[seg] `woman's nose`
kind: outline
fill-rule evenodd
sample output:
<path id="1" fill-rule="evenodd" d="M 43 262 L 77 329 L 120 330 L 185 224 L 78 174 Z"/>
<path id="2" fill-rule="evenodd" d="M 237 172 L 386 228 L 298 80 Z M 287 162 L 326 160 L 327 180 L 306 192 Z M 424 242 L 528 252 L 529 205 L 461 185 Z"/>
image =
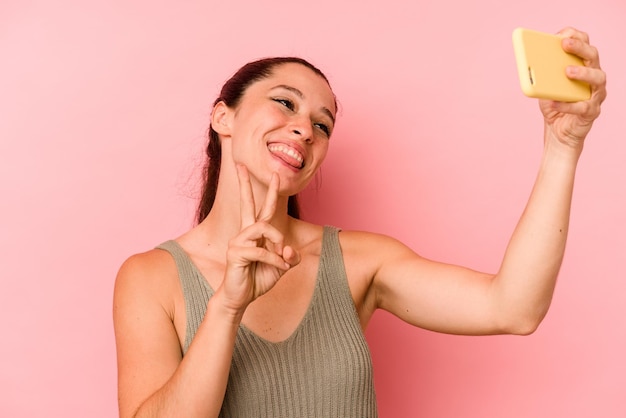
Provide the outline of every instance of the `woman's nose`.
<path id="1" fill-rule="evenodd" d="M 312 128 L 309 121 L 304 118 L 299 118 L 292 127 L 291 131 L 296 135 L 302 140 L 309 143 L 312 139 Z"/>

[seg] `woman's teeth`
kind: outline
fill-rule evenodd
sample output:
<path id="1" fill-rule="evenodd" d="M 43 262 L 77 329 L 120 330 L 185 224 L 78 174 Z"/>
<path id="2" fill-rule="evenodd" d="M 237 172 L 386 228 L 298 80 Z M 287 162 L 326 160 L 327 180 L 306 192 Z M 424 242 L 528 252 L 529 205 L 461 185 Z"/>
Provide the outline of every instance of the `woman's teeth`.
<path id="1" fill-rule="evenodd" d="M 276 154 L 280 154 L 279 157 L 291 165 L 298 168 L 302 167 L 303 160 L 303 156 L 299 152 L 292 148 L 281 144 L 271 144 L 267 147 L 272 153 Z M 287 159 L 283 158 L 287 156 Z"/>

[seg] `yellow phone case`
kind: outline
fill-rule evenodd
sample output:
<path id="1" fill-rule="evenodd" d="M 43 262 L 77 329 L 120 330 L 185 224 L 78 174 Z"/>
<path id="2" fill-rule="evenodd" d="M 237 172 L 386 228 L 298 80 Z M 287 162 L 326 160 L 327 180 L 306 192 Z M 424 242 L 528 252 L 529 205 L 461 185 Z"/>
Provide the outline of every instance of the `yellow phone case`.
<path id="1" fill-rule="evenodd" d="M 569 65 L 584 65 L 581 58 L 566 52 L 562 49 L 560 36 L 517 27 L 513 32 L 513 43 L 521 89 L 526 96 L 567 102 L 586 100 L 590 98 L 590 86 L 586 83 L 576 80 L 569 79 L 565 74 L 565 68 Z"/>

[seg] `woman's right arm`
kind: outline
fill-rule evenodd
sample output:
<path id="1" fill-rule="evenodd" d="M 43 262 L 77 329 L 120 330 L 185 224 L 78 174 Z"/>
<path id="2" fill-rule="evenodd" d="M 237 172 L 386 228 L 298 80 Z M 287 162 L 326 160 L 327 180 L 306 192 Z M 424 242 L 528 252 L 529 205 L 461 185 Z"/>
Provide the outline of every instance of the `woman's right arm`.
<path id="1" fill-rule="evenodd" d="M 246 167 L 238 166 L 241 203 L 241 232 L 229 242 L 223 281 L 208 303 L 206 313 L 185 356 L 181 355 L 180 343 L 174 325 L 173 295 L 178 289 L 173 284 L 177 280 L 159 280 L 165 277 L 177 276 L 171 257 L 158 250 L 130 257 L 122 266 L 117 277 L 114 296 L 114 320 L 118 358 L 118 385 L 120 417 L 217 417 L 220 411 L 226 388 L 237 331 L 246 308 L 254 300 L 272 289 L 285 272 L 300 262 L 300 255 L 292 248 L 283 244 L 283 234 L 270 224 L 276 210 L 279 184 L 278 175 L 273 175 L 263 206 L 258 215 Z"/>
<path id="2" fill-rule="evenodd" d="M 118 359 L 118 389 L 120 418 L 137 417 L 186 416 L 217 417 L 221 408 L 226 386 L 237 329 L 241 319 L 222 307 L 220 291 L 216 292 L 207 305 L 206 314 L 189 349 L 183 358 L 173 320 L 174 315 L 171 280 L 160 280 L 173 262 L 163 252 L 156 250 L 129 258 L 122 266 L 116 280 L 113 309 Z"/>

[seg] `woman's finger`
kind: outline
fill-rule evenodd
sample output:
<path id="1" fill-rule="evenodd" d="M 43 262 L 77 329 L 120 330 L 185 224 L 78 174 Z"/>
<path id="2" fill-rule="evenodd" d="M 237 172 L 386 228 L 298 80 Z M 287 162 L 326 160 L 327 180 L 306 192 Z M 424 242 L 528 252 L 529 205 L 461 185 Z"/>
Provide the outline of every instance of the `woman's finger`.
<path id="1" fill-rule="evenodd" d="M 229 245 L 240 246 L 259 246 L 259 243 L 279 254 L 282 254 L 284 242 L 284 236 L 280 231 L 267 222 L 263 221 L 258 221 L 246 227 L 235 237 L 230 241 Z"/>
<path id="2" fill-rule="evenodd" d="M 291 266 L 282 256 L 282 254 L 278 254 L 275 252 L 262 247 L 238 246 L 231 246 L 227 252 L 227 257 L 230 262 L 237 264 L 249 265 L 250 263 L 257 262 L 272 266 L 282 271 L 288 270 Z"/>
<path id="3" fill-rule="evenodd" d="M 586 66 L 594 68 L 600 68 L 599 54 L 597 48 L 581 40 L 573 38 L 564 38 L 561 43 L 563 50 L 571 54 L 573 54 L 581 58 Z"/>
<path id="4" fill-rule="evenodd" d="M 570 66 L 566 68 L 566 73 L 567 77 L 571 79 L 583 81 L 587 83 L 593 87 L 603 87 L 606 83 L 606 74 L 601 69 L 597 68 L 578 66 Z"/>
<path id="5" fill-rule="evenodd" d="M 276 210 L 278 197 L 278 192 L 280 180 L 278 174 L 273 172 L 270 182 L 264 203 L 258 215 L 257 220 L 262 221 L 270 221 L 274 215 Z"/>
<path id="6" fill-rule="evenodd" d="M 243 165 L 237 163 L 237 174 L 239 183 L 240 197 L 240 211 L 241 225 L 242 229 L 254 224 L 256 220 L 256 215 L 255 204 L 250 180 L 247 168 Z"/>
<path id="7" fill-rule="evenodd" d="M 577 29 L 572 27 L 566 27 L 559 31 L 558 35 L 564 38 L 574 38 L 586 43 L 590 43 L 590 39 L 588 34 Z"/>
<path id="8" fill-rule="evenodd" d="M 293 247 L 289 246 L 285 246 L 283 252 L 283 259 L 292 267 L 293 267 L 299 263 L 301 259 L 300 255 Z"/>
<path id="9" fill-rule="evenodd" d="M 596 68 L 600 68 L 598 49 L 590 44 L 589 37 L 587 33 L 579 31 L 573 28 L 569 27 L 560 31 L 558 35 L 562 37 L 562 48 L 567 52 L 578 56 L 583 59 L 586 66 Z"/>

